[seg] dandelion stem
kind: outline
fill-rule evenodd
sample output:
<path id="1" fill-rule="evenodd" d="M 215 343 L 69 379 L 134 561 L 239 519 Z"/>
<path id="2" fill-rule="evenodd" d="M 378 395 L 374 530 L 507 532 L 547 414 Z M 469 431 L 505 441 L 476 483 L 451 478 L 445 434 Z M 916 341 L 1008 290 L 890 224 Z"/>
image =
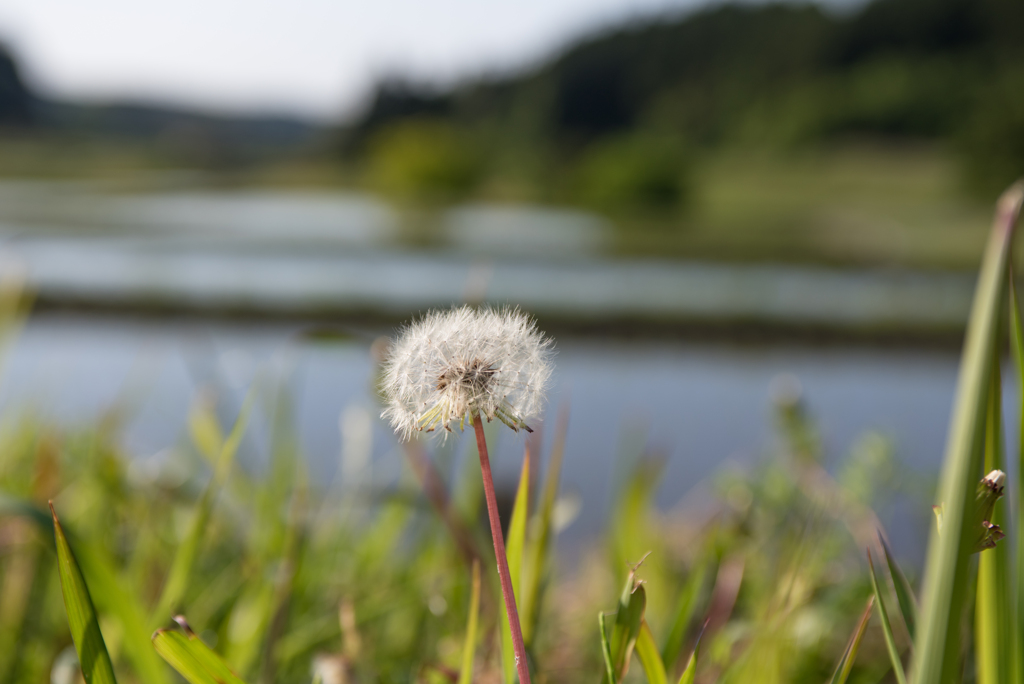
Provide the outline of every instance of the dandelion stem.
<path id="1" fill-rule="evenodd" d="M 496 499 L 481 415 L 477 413 L 473 418 L 480 462 L 484 489 L 502 592 L 510 627 L 517 670 L 520 684 L 531 684 L 524 643 L 514 595 Z"/>

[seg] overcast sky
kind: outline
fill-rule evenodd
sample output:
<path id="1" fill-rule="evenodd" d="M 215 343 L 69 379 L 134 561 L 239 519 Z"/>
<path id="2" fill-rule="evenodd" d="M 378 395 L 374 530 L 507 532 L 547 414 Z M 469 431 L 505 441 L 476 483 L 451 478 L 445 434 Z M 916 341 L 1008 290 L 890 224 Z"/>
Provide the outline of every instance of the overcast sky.
<path id="1" fill-rule="evenodd" d="M 46 96 L 93 100 L 136 99 L 178 103 L 214 111 L 254 111 L 288 113 L 329 120 L 350 112 L 365 98 L 373 83 L 383 75 L 404 74 L 441 82 L 490 71 L 518 68 L 549 56 L 578 36 L 624 20 L 689 9 L 705 0 L 361 0 L 176 0 L 157 3 L 147 0 L 0 0 L 0 39 L 11 47 L 31 85 Z"/>

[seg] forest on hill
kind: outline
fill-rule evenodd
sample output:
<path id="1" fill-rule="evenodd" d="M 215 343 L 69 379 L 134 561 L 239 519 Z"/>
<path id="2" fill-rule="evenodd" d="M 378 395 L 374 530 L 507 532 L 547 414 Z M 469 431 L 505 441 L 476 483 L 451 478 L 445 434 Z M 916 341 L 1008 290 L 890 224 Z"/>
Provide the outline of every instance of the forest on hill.
<path id="1" fill-rule="evenodd" d="M 630 25 L 585 39 L 539 67 L 517 75 L 483 79 L 441 92 L 401 79 L 382 83 L 361 118 L 344 131 L 342 149 L 350 160 L 362 160 L 383 184 L 411 192 L 463 193 L 495 177 L 545 193 L 574 193 L 584 200 L 672 204 L 682 199 L 681 161 L 707 149 L 789 149 L 863 139 L 899 144 L 938 143 L 958 157 L 968 185 L 987 194 L 1024 172 L 1024 4 L 1016 0 L 875 0 L 848 14 L 836 14 L 816 4 L 713 4 L 693 13 Z"/>

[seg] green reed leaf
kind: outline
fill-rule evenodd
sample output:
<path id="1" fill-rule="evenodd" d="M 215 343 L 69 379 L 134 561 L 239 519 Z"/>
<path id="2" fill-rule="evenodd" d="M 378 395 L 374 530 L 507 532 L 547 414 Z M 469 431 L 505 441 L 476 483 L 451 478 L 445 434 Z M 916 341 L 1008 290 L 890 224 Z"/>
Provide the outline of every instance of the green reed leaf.
<path id="1" fill-rule="evenodd" d="M 845 684 L 851 671 L 858 652 L 860 644 L 869 622 L 875 599 L 874 593 L 868 600 L 865 608 L 850 638 L 831 679 L 829 684 Z"/>
<path id="2" fill-rule="evenodd" d="M 681 590 L 673 624 L 661 653 L 662 660 L 668 668 L 672 668 L 678 659 L 681 653 L 686 632 L 696 612 L 700 596 L 707 583 L 709 561 L 705 561 L 698 564 L 690 574 Z"/>
<path id="3" fill-rule="evenodd" d="M 635 644 L 635 652 L 644 670 L 649 684 L 667 684 L 667 673 L 648 623 L 644 620 L 641 624 L 641 628 Z"/>
<path id="4" fill-rule="evenodd" d="M 610 646 L 612 669 L 615 678 L 612 683 L 621 681 L 628 671 L 631 657 L 640 632 L 646 608 L 646 593 L 643 585 L 635 581 L 635 567 L 628 577 L 620 598 L 610 640 Z"/>
<path id="5" fill-rule="evenodd" d="M 980 455 L 983 447 L 989 382 L 994 359 L 1007 282 L 1006 276 L 1013 232 L 1024 196 L 1024 184 L 1017 183 L 1000 198 L 992 231 L 984 256 L 972 306 L 960 368 L 956 396 L 938 494 L 942 509 L 942 531 L 932 530 L 925 570 L 920 627 L 915 645 L 913 666 L 914 684 L 939 684 L 955 680 L 960 670 L 961 650 L 961 621 L 969 585 L 968 561 L 975 535 L 970 524 L 975 488 L 980 472 Z"/>
<path id="6" fill-rule="evenodd" d="M 694 684 L 697 664 L 699 655 L 700 642 L 707 624 L 706 622 L 695 643 L 694 648 L 685 668 L 680 677 L 678 684 Z"/>
<path id="7" fill-rule="evenodd" d="M 906 677 L 898 649 L 896 644 L 883 597 L 881 593 L 880 584 L 874 566 L 870 550 L 867 554 L 872 586 L 882 626 L 886 644 L 898 684 L 906 684 Z"/>
<path id="8" fill-rule="evenodd" d="M 879 539 L 884 552 L 903 619 L 910 637 L 913 641 L 915 635 L 917 620 L 918 608 L 915 596 L 909 582 L 897 563 L 885 538 L 879 533 Z"/>
<path id="9" fill-rule="evenodd" d="M 1016 641 L 1011 637 L 1015 627 L 1015 618 L 1011 617 L 1013 602 L 1008 600 L 1012 558 L 1007 544 L 995 544 L 995 547 L 982 552 L 979 559 L 975 609 L 975 665 L 978 684 L 997 684 L 1010 680 L 1014 666 L 1013 661 Z M 1001 404 L 1002 392 L 998 357 L 993 366 L 990 386 L 984 457 L 984 471 L 991 472 L 1004 467 L 1002 449 Z M 996 525 L 1001 517 L 995 504 L 998 492 L 985 484 L 987 477 L 979 487 L 987 503 L 984 507 L 983 524 Z"/>
<path id="10" fill-rule="evenodd" d="M 146 636 L 147 632 L 145 609 L 138 596 L 131 591 L 126 590 L 124 579 L 118 569 L 114 558 L 99 546 L 81 545 L 78 549 L 76 560 L 91 579 L 90 596 L 94 604 L 121 623 L 122 631 L 122 643 L 126 655 L 141 678 L 149 684 L 162 684 L 166 682 L 165 669 L 159 658 L 153 652 Z M 47 535 L 55 535 L 52 513 L 28 500 L 6 494 L 0 494 L 0 517 L 13 515 L 21 517 L 35 524 Z"/>
<path id="11" fill-rule="evenodd" d="M 607 621 L 608 613 L 599 612 L 598 617 L 602 654 L 605 665 L 605 681 L 612 684 L 616 684 L 617 680 L 615 674 L 612 658 L 609 632 L 607 626 Z"/>
<path id="12" fill-rule="evenodd" d="M 1016 595 L 1016 601 L 1011 616 L 1014 643 L 1018 643 L 1024 632 L 1024 400 L 1019 405 L 1017 445 L 1018 444 L 1016 475 L 1014 486 L 1009 487 L 1010 501 L 1010 510 L 1016 512 L 1016 564 L 1015 573 L 1011 571 L 1009 583 L 1016 582 L 1012 588 Z M 1014 357 L 1017 374 L 1019 396 L 1024 396 L 1024 324 L 1022 324 L 1014 277 L 1014 268 L 1008 268 L 1011 349 Z M 1024 655 L 1019 648 L 1013 650 L 1013 681 L 1020 681 L 1024 673 Z"/>
<path id="13" fill-rule="evenodd" d="M 111 661 L 99 626 L 95 609 L 84 578 L 51 503 L 50 507 L 54 530 L 59 576 L 69 626 L 83 676 L 87 684 L 116 684 Z"/>
<path id="14" fill-rule="evenodd" d="M 159 629 L 152 636 L 153 647 L 175 670 L 191 684 L 245 684 L 242 680 L 233 673 L 220 656 L 207 646 L 190 628 L 184 618 L 180 616 L 176 619 L 181 627 L 181 631 L 174 629 Z"/>

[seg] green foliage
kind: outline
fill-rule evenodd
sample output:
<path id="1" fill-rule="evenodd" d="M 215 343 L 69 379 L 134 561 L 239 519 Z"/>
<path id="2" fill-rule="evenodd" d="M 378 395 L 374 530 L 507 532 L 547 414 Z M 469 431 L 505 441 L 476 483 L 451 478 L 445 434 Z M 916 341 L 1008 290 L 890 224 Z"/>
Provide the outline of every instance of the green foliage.
<path id="1" fill-rule="evenodd" d="M 203 539 L 216 498 L 229 473 L 246 425 L 252 401 L 250 396 L 242 408 L 228 438 L 224 440 L 211 408 L 203 403 L 194 407 L 190 421 L 191 430 L 198 449 L 211 461 L 214 472 L 198 504 L 187 534 L 176 553 L 160 599 L 155 610 L 155 622 L 160 623 L 166 620 L 172 612 L 179 608 L 189 582 L 190 576 Z"/>
<path id="2" fill-rule="evenodd" d="M 990 197 L 1010 183 L 1024 174 L 1024 65 L 1018 65 L 1013 69 L 995 78 L 991 88 L 985 92 L 982 105 L 974 110 L 955 140 L 968 186 L 980 197 Z"/>
<path id="3" fill-rule="evenodd" d="M 921 628 L 917 636 L 912 670 L 915 684 L 937 684 L 955 680 L 961 668 L 961 619 L 971 584 L 968 560 L 976 549 L 980 531 L 977 518 L 975 494 L 980 473 L 990 410 L 990 384 L 998 365 L 997 346 L 1006 309 L 1009 258 L 1014 228 L 1024 195 L 1024 185 L 1018 185 L 1006 192 L 998 204 L 994 226 L 982 265 L 963 353 L 954 409 L 938 495 L 942 508 L 942 529 L 932 531 L 924 583 L 926 590 L 922 604 Z M 1005 652 L 995 657 L 1009 658 Z"/>
<path id="4" fill-rule="evenodd" d="M 699 656 L 700 642 L 700 637 L 703 635 L 698 635 L 697 641 L 695 642 L 694 649 L 680 677 L 678 684 L 694 684 L 696 673 L 696 669 Z"/>
<path id="5" fill-rule="evenodd" d="M 541 159 L 590 144 L 578 168 L 575 200 L 610 210 L 676 206 L 687 199 L 685 176 L 658 145 L 636 142 L 664 132 L 684 137 L 701 150 L 737 146 L 748 154 L 753 148 L 825 146 L 850 137 L 917 143 L 928 141 L 960 147 L 964 176 L 988 198 L 1024 171 L 1021 143 L 1021 74 L 1024 69 L 1024 13 L 1016 0 L 874 0 L 845 13 L 829 13 L 812 4 L 715 4 L 695 12 L 617 27 L 583 39 L 552 60 L 526 73 L 463 84 L 447 92 L 418 97 L 390 95 L 385 83 L 364 119 L 353 125 L 352 136 L 373 138 L 378 132 L 427 117 L 476 131 L 489 131 L 495 160 L 522 158 L 525 146 Z M 497 168 L 496 175 L 511 173 L 511 168 Z"/>
<path id="6" fill-rule="evenodd" d="M 397 123 L 383 129 L 370 141 L 368 151 L 368 177 L 371 184 L 397 196 L 415 200 L 451 200 L 461 198 L 471 191 L 479 181 L 482 171 L 480 158 L 471 141 L 464 132 L 449 123 L 437 120 L 416 119 Z"/>
<path id="7" fill-rule="evenodd" d="M 651 135 L 628 135 L 599 141 L 585 151 L 576 168 L 576 195 L 582 202 L 603 210 L 615 212 L 671 212 L 684 208 L 689 194 L 686 158 L 682 148 L 676 141 Z"/>
<path id="8" fill-rule="evenodd" d="M 641 625 L 640 632 L 635 643 L 635 651 L 647 677 L 649 684 L 667 684 L 667 676 L 663 661 L 657 647 L 654 637 L 648 624 L 644 621 Z"/>
<path id="9" fill-rule="evenodd" d="M 599 624 L 602 641 L 602 652 L 605 658 L 606 672 L 606 684 L 617 684 L 626 676 L 634 649 L 640 637 L 646 608 L 646 593 L 642 584 L 635 579 L 635 568 L 627 578 L 619 599 L 617 610 L 614 614 L 599 613 Z M 646 643 L 643 649 L 645 654 L 652 654 L 651 643 Z M 608 623 L 611 618 L 615 618 L 609 627 Z"/>
<path id="10" fill-rule="evenodd" d="M 191 684 L 245 684 L 230 669 L 219 656 L 202 641 L 192 630 L 184 618 L 179 616 L 178 621 L 182 631 L 160 629 L 156 631 L 152 638 L 154 648 L 169 664 Z"/>
<path id="11" fill-rule="evenodd" d="M 875 601 L 883 631 L 887 648 L 898 684 L 906 684 L 906 677 L 898 648 L 895 641 L 884 598 L 880 589 L 880 584 L 874 566 L 873 560 L 869 549 L 868 554 L 868 565 Z"/>
<path id="12" fill-rule="evenodd" d="M 844 684 L 848 679 L 857 655 L 861 641 L 866 631 L 875 599 L 873 594 L 869 599 L 860 619 L 838 663 L 829 684 Z"/>
<path id="13" fill-rule="evenodd" d="M 916 600 L 909 582 L 903 572 L 897 564 L 887 541 L 880 534 L 879 539 L 882 546 L 901 612 L 908 634 L 912 641 L 915 637 L 916 631 L 918 609 Z"/>
<path id="14" fill-rule="evenodd" d="M 68 622 L 77 653 L 81 670 L 87 684 L 116 684 L 111 661 L 100 628 L 96 612 L 87 585 L 51 503 L 59 576 Z"/>

